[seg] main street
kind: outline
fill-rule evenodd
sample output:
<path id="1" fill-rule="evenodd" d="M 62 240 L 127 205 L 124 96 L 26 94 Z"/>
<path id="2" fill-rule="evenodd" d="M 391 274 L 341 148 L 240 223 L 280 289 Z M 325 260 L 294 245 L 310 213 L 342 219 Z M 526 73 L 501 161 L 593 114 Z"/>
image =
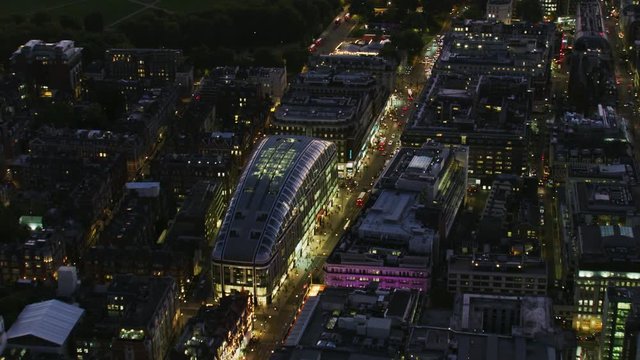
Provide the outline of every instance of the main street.
<path id="1" fill-rule="evenodd" d="M 411 89 L 415 97 L 420 93 L 434 61 L 432 50 L 423 66 L 414 66 L 409 75 L 399 75 L 392 96 L 391 106 L 380 117 L 376 117 L 380 122 L 378 135 L 384 136 L 391 144 L 382 152 L 375 145 L 369 148 L 362 166 L 351 181 L 342 180 L 333 203 L 333 207 L 327 216 L 327 220 L 315 235 L 309 256 L 306 260 L 300 261 L 288 275 L 287 285 L 279 292 L 270 306 L 257 308 L 254 324 L 254 339 L 245 350 L 243 357 L 250 360 L 267 359 L 285 338 L 301 306 L 306 289 L 313 280 L 322 280 L 322 266 L 344 233 L 357 217 L 361 209 L 356 206 L 356 199 L 361 192 L 372 190 L 375 181 L 380 175 L 388 160 L 392 158 L 400 144 L 400 136 L 413 107 L 413 101 L 409 99 L 408 89 Z M 333 23 L 322 33 L 323 43 L 318 49 L 318 53 L 329 53 L 346 38 L 355 25 L 355 22 L 342 23 L 337 26 Z M 345 11 L 338 16 L 344 20 Z M 436 39 L 436 49 L 440 45 Z"/>
<path id="2" fill-rule="evenodd" d="M 397 108 L 390 110 L 387 115 L 382 117 L 380 126 L 384 131 L 387 138 L 394 141 L 394 145 L 382 152 L 373 147 L 369 149 L 361 170 L 356 175 L 352 181 L 340 180 L 346 185 L 339 187 L 334 202 L 334 208 L 327 216 L 327 221 L 316 236 L 307 261 L 300 261 L 288 275 L 287 283 L 278 294 L 270 306 L 257 309 L 254 325 L 254 335 L 256 342 L 249 345 L 244 356 L 248 359 L 267 359 L 272 352 L 284 339 L 300 307 L 306 290 L 312 279 L 321 277 L 322 266 L 350 223 L 359 215 L 360 208 L 356 206 L 356 199 L 360 192 L 371 190 L 374 181 L 380 174 L 387 160 L 391 158 L 398 145 L 401 132 L 408 113 L 402 110 L 402 105 L 408 101 L 402 89 L 397 89 L 395 95 L 399 99 Z"/>

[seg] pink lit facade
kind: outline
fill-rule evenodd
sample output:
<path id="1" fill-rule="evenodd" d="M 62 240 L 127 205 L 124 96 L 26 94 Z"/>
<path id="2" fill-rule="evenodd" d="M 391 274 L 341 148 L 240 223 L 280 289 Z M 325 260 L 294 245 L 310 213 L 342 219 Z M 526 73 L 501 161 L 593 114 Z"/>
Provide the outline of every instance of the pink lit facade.
<path id="1" fill-rule="evenodd" d="M 325 285 L 331 287 L 364 288 L 371 282 L 377 282 L 379 285 L 379 289 L 412 289 L 425 292 L 429 290 L 430 286 L 431 269 L 426 267 L 399 267 L 376 266 L 353 264 L 331 264 L 327 263 L 324 267 L 325 273 Z"/>

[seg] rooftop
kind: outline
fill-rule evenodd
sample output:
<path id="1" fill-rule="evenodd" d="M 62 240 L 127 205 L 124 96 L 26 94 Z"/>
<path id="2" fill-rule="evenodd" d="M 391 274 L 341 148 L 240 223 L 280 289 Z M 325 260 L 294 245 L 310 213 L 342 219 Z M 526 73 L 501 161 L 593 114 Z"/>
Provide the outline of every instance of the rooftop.
<path id="1" fill-rule="evenodd" d="M 109 298 L 118 297 L 122 297 L 122 302 L 117 302 L 124 304 L 124 310 L 120 312 L 119 317 L 121 328 L 145 328 L 153 326 L 154 318 L 157 313 L 163 311 L 161 307 L 165 299 L 169 296 L 176 296 L 171 294 L 172 290 L 175 291 L 175 280 L 170 277 L 149 277 L 130 275 L 116 275 L 106 291 Z"/>
<path id="2" fill-rule="evenodd" d="M 361 103 L 366 98 L 362 98 L 343 96 L 318 96 L 299 91 L 290 91 L 281 99 L 281 105 L 275 110 L 275 120 L 279 122 L 298 122 L 311 121 L 334 122 L 347 122 L 353 120 L 359 112 Z"/>
<path id="3" fill-rule="evenodd" d="M 547 277 L 547 265 L 542 259 L 536 258 L 529 258 L 521 256 L 512 256 L 500 254 L 477 254 L 472 256 L 460 256 L 452 257 L 449 263 L 449 272 L 469 272 L 471 271 L 481 273 L 486 272 L 493 273 L 497 272 L 512 273 L 520 273 Z"/>
<path id="4" fill-rule="evenodd" d="M 383 356 L 388 359 L 400 348 L 405 330 L 401 326 L 409 324 L 402 319 L 406 309 L 412 307 L 417 298 L 414 292 L 402 291 L 397 291 L 390 294 L 347 289 L 326 288 L 319 295 L 308 298 L 289 335 L 285 341 L 285 345 L 306 351 L 314 351 L 318 354 L 322 354 L 321 358 L 336 359 L 327 354 L 344 354 L 337 358 L 353 359 Z M 390 301 L 395 304 L 393 314 L 389 314 Z M 361 357 L 355 357 L 351 354 L 357 354 Z M 289 359 L 298 357 L 284 357 Z"/>
<path id="5" fill-rule="evenodd" d="M 638 196 L 636 188 L 623 183 L 595 183 L 583 181 L 579 181 L 574 183 L 570 194 L 576 205 L 575 213 L 580 214 L 609 214 L 618 213 L 616 214 L 636 213 L 638 208 L 637 200 Z"/>
<path id="6" fill-rule="evenodd" d="M 436 235 L 434 230 L 427 228 L 416 218 L 416 211 L 419 205 L 418 200 L 418 193 L 398 192 L 390 190 L 383 190 L 378 197 L 373 206 L 364 213 L 356 227 L 357 234 L 362 239 L 374 239 L 382 241 L 384 239 L 402 242 L 411 250 L 416 253 L 425 254 L 430 254 L 434 239 Z"/>
<path id="7" fill-rule="evenodd" d="M 296 215 L 296 211 L 302 198 L 301 193 L 306 190 L 305 185 L 314 180 L 318 173 L 331 163 L 336 151 L 335 145 L 329 142 L 298 136 L 269 136 L 259 143 L 247 164 L 229 206 L 213 252 L 214 260 L 247 263 L 267 263 L 275 253 L 278 241 Z"/>
<path id="8" fill-rule="evenodd" d="M 525 132 L 525 126 L 529 116 L 532 96 L 529 90 L 529 83 L 524 77 L 490 76 L 485 75 L 468 77 L 461 75 L 439 74 L 431 77 L 427 84 L 418 108 L 413 112 L 408 123 L 408 131 L 427 128 L 433 131 L 462 131 L 482 135 L 496 132 L 514 134 L 522 136 Z"/>
<path id="9" fill-rule="evenodd" d="M 601 270 L 620 270 L 633 271 L 637 270 L 637 265 L 640 260 L 640 226 L 636 226 L 632 227 L 628 226 L 610 225 L 607 226 L 589 225 L 578 227 L 578 244 L 580 256 L 579 262 L 581 269 L 587 269 L 591 268 Z"/>
<path id="10" fill-rule="evenodd" d="M 74 41 L 70 40 L 64 40 L 54 43 L 47 43 L 41 40 L 29 40 L 28 42 L 21 46 L 12 54 L 11 59 L 13 61 L 20 55 L 30 58 L 33 57 L 48 57 L 46 58 L 59 57 L 68 60 L 79 58 L 82 52 L 83 48 L 75 47 Z"/>
<path id="11" fill-rule="evenodd" d="M 43 341 L 48 345 L 61 346 L 66 342 L 69 335 L 80 319 L 84 312 L 84 309 L 56 300 L 50 300 L 46 301 L 27 305 L 19 315 L 15 322 L 7 332 L 7 338 L 9 342 L 13 342 L 20 343 L 24 337 L 34 337 Z"/>

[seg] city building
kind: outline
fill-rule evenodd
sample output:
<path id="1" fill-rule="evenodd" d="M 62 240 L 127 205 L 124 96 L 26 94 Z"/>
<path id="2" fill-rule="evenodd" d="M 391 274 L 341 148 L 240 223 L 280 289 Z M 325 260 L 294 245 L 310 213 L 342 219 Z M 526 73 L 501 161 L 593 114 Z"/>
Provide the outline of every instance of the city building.
<path id="1" fill-rule="evenodd" d="M 542 8 L 544 15 L 545 20 L 555 20 L 557 15 L 558 9 L 558 4 L 560 0 L 539 0 L 539 2 Z"/>
<path id="2" fill-rule="evenodd" d="M 320 359 L 383 359 L 398 358 L 402 352 L 405 338 L 408 334 L 417 309 L 419 295 L 415 292 L 397 290 L 390 293 L 378 293 L 371 291 L 329 288 L 319 288 L 318 294 L 309 294 L 289 333 L 283 343 L 284 347 L 273 354 L 270 360 L 311 358 Z"/>
<path id="3" fill-rule="evenodd" d="M 105 355 L 119 359 L 163 359 L 168 356 L 179 320 L 176 282 L 170 277 L 151 277 L 129 275 L 116 275 L 105 290 L 89 290 L 79 295 L 78 301 L 86 311 L 85 319 L 78 330 L 75 340 L 75 358 L 79 359 L 100 357 Z"/>
<path id="4" fill-rule="evenodd" d="M 46 43 L 41 40 L 30 40 L 18 48 L 10 57 L 11 69 L 30 89 L 29 93 L 39 97 L 51 97 L 64 94 L 77 98 L 80 94 L 80 77 L 82 69 L 82 48 L 76 47 L 72 40 L 62 40 L 56 43 Z"/>
<path id="5" fill-rule="evenodd" d="M 257 86 L 257 93 L 259 98 L 270 98 L 276 104 L 283 96 L 287 87 L 287 75 L 285 67 L 247 67 L 247 68 L 235 66 L 236 67 L 229 66 L 227 67 L 220 67 L 213 69 L 209 79 L 214 79 L 222 85 L 241 86 Z"/>
<path id="6" fill-rule="evenodd" d="M 212 245 L 218 231 L 221 226 L 225 208 L 226 208 L 226 197 L 222 185 L 216 181 L 199 181 L 191 188 L 173 222 L 168 231 L 166 240 L 169 244 L 173 242 L 181 242 L 179 238 L 184 238 L 199 239 L 198 243 L 203 247 Z"/>
<path id="7" fill-rule="evenodd" d="M 497 360 L 510 360 L 514 359 L 531 360 L 542 360 L 569 359 L 574 357 L 576 353 L 575 337 L 571 333 L 555 331 L 547 333 L 543 332 L 532 336 L 525 336 L 520 334 L 510 335 L 500 335 L 489 333 L 458 331 L 441 327 L 425 326 L 416 326 L 411 329 L 410 337 L 407 342 L 407 353 L 414 358 L 444 358 L 478 360 L 492 359 Z"/>
<path id="8" fill-rule="evenodd" d="M 516 256 L 488 254 L 466 256 L 460 255 L 450 257 L 448 264 L 447 287 L 450 292 L 457 293 L 472 293 L 532 296 L 546 296 L 548 284 L 547 263 L 539 258 L 530 259 L 523 256 Z"/>
<path id="9" fill-rule="evenodd" d="M 267 118 L 270 112 L 282 95 L 286 86 L 286 74 L 282 68 L 255 68 L 221 67 L 213 69 L 211 73 L 201 79 L 193 93 L 192 99 L 187 108 L 181 116 L 181 121 L 176 125 L 177 141 L 181 149 L 186 153 L 200 152 L 202 141 L 213 132 L 220 134 L 233 134 L 233 155 L 250 154 L 255 143 L 264 135 Z M 245 163 L 242 161 L 233 167 L 242 167 Z"/>
<path id="10" fill-rule="evenodd" d="M 575 232 L 577 227 L 581 225 L 590 225 L 594 224 L 601 225 L 619 224 L 623 225 L 632 226 L 640 225 L 640 209 L 639 204 L 640 196 L 637 187 L 618 182 L 605 183 L 586 181 L 571 182 L 566 186 L 568 211 L 569 215 L 570 230 Z"/>
<path id="11" fill-rule="evenodd" d="M 410 117 L 402 137 L 403 144 L 418 147 L 430 140 L 449 145 L 467 145 L 469 149 L 468 177 L 470 183 L 481 184 L 486 188 L 497 175 L 504 174 L 522 175 L 526 169 L 527 137 L 526 128 L 531 110 L 531 94 L 528 81 L 524 77 L 502 76 L 468 76 L 448 74 L 440 74 L 431 77 L 416 108 Z"/>
<path id="12" fill-rule="evenodd" d="M 124 116 L 121 121 L 122 132 L 128 132 L 138 134 L 143 141 L 146 151 L 150 154 L 154 154 L 158 147 L 165 139 L 168 126 L 174 118 L 176 110 L 177 93 L 174 86 L 166 86 L 161 88 L 153 88 L 145 91 L 141 97 L 135 103 L 131 104 L 129 110 Z"/>
<path id="13" fill-rule="evenodd" d="M 513 0 L 488 0 L 486 7 L 486 17 L 488 21 L 496 21 L 501 22 L 507 25 L 511 25 L 511 21 L 513 12 Z"/>
<path id="14" fill-rule="evenodd" d="M 86 225 L 91 224 L 104 212 L 105 208 L 112 207 L 122 194 L 122 189 L 127 178 L 125 157 L 117 153 L 107 157 L 95 156 L 78 156 L 74 154 L 56 153 L 37 153 L 33 150 L 30 155 L 21 155 L 8 162 L 6 176 L 11 182 L 15 184 L 21 194 L 42 194 L 49 199 L 57 196 L 69 198 L 68 207 L 72 209 L 76 219 Z M 38 208 L 47 209 L 61 206 L 48 200 L 42 207 L 36 206 L 31 210 L 38 212 Z"/>
<path id="15" fill-rule="evenodd" d="M 548 23 L 540 23 L 534 24 L 523 22 L 516 22 L 509 25 L 493 20 L 481 20 L 453 19 L 451 29 L 446 35 L 441 54 L 431 72 L 436 75 L 442 73 L 463 75 L 463 77 L 475 77 L 479 75 L 494 76 L 523 77 L 527 80 L 534 103 L 532 110 L 538 112 L 546 112 L 547 93 L 550 77 L 550 69 L 551 57 L 553 53 L 555 26 Z"/>
<path id="16" fill-rule="evenodd" d="M 328 287 L 366 288 L 372 283 L 381 289 L 413 289 L 425 292 L 431 287 L 431 272 L 434 254 L 434 247 L 438 241 L 436 231 L 425 226 L 418 217 L 417 209 L 420 205 L 418 199 L 419 193 L 406 192 L 398 193 L 392 190 L 381 191 L 374 205 L 365 212 L 356 222 L 351 231 L 346 233 L 324 264 L 324 281 Z"/>
<path id="17" fill-rule="evenodd" d="M 422 203 L 425 207 L 426 217 L 431 221 L 430 226 L 438 232 L 441 240 L 447 238 L 466 195 L 469 152 L 467 146 L 446 146 L 440 143 L 428 142 L 417 148 L 400 147 L 394 158 L 385 169 L 378 181 L 378 186 L 383 189 L 394 189 L 402 191 L 412 191 L 421 193 Z"/>
<path id="18" fill-rule="evenodd" d="M 382 87 L 389 92 L 393 91 L 395 82 L 397 65 L 391 61 L 379 56 L 364 56 L 350 55 L 330 54 L 328 55 L 316 55 L 310 57 L 307 65 L 311 68 L 318 67 L 329 67 L 339 71 L 353 71 L 357 72 L 362 71 L 372 73 Z"/>
<path id="19" fill-rule="evenodd" d="M 518 335 L 531 336 L 537 333 L 553 331 L 552 316 L 552 303 L 550 298 L 539 296 L 517 296 L 474 294 L 464 293 L 457 296 L 454 307 L 453 328 L 462 331 L 487 333 L 501 335 Z"/>
<path id="20" fill-rule="evenodd" d="M 67 359 L 74 355 L 72 348 L 74 336 L 79 332 L 78 325 L 85 312 L 82 308 L 56 300 L 49 300 L 28 305 L 23 309 L 16 320 L 6 332 L 7 344 L 7 353 L 12 350 L 20 352 L 26 352 L 34 358 L 38 356 L 59 356 Z"/>
<path id="21" fill-rule="evenodd" d="M 610 182 L 616 179 L 624 180 L 628 182 L 635 182 L 635 175 L 632 168 L 633 162 L 630 141 L 631 137 L 626 119 L 619 116 L 611 106 L 598 105 L 596 113 L 592 116 L 588 117 L 572 112 L 568 112 L 554 124 L 551 139 L 549 164 L 551 168 L 551 174 L 554 181 L 565 183 L 568 178 L 589 180 L 599 182 Z"/>
<path id="22" fill-rule="evenodd" d="M 28 240 L 27 239 L 23 247 L 24 267 L 24 271 L 23 278 L 35 281 L 40 281 L 53 280 L 59 267 L 66 263 L 65 246 L 61 234 L 58 232 L 50 230 L 39 230 L 33 232 Z"/>
<path id="23" fill-rule="evenodd" d="M 252 300 L 253 296 L 245 292 L 222 297 L 218 306 L 207 305 L 200 308 L 197 314 L 188 321 L 184 330 L 178 341 L 177 345 L 171 355 L 171 359 L 175 360 L 186 359 L 196 360 L 201 359 L 230 359 L 235 357 L 247 344 L 251 336 L 253 328 L 254 309 Z"/>
<path id="24" fill-rule="evenodd" d="M 142 167 L 146 156 L 150 156 L 150 150 L 139 135 L 132 133 L 118 133 L 107 131 L 80 129 L 76 130 L 70 129 L 63 129 L 41 128 L 28 144 L 32 155 L 56 154 L 63 153 L 67 156 L 78 157 L 108 157 L 118 153 L 123 154 L 126 160 L 128 178 L 134 178 Z"/>
<path id="25" fill-rule="evenodd" d="M 205 181 L 214 180 L 222 186 L 223 196 L 230 196 L 231 192 L 237 183 L 237 174 L 230 168 L 231 164 L 231 160 L 230 156 L 214 155 L 205 155 L 169 153 L 158 155 L 158 156 L 151 161 L 151 178 L 160 183 L 169 192 L 174 195 L 176 199 L 182 200 L 193 187 L 200 181 Z"/>
<path id="26" fill-rule="evenodd" d="M 603 330 L 601 334 L 602 360 L 619 359 L 632 359 L 637 358 L 638 346 L 638 312 L 640 309 L 640 288 L 614 287 L 608 287 L 606 293 L 603 308 Z"/>
<path id="27" fill-rule="evenodd" d="M 328 142 L 304 137 L 275 135 L 267 137 L 258 144 L 241 177 L 237 188 L 231 200 L 212 254 L 213 268 L 214 296 L 218 299 L 233 292 L 248 290 L 254 297 L 256 305 L 269 304 L 286 282 L 289 271 L 308 255 L 316 225 L 333 204 L 333 197 L 337 187 L 336 146 Z"/>
<path id="28" fill-rule="evenodd" d="M 574 282 L 574 304 L 576 308 L 573 321 L 573 327 L 578 331 L 585 333 L 601 332 L 603 328 L 603 311 L 607 288 L 611 286 L 622 287 L 640 287 L 640 272 L 638 272 L 638 264 L 640 260 L 637 244 L 640 233 L 640 227 L 636 226 L 606 225 L 584 225 L 577 228 L 576 243 L 578 256 L 575 261 Z"/>
<path id="29" fill-rule="evenodd" d="M 166 219 L 168 210 L 164 193 L 157 182 L 135 182 L 126 184 L 127 192 L 121 203 L 120 210 L 112 215 L 112 220 L 101 233 L 97 244 L 118 247 L 123 247 L 131 245 L 142 246 L 153 246 L 157 241 L 162 229 L 161 219 Z"/>
<path id="30" fill-rule="evenodd" d="M 1 315 L 0 318 L 0 355 L 2 355 L 6 347 L 7 343 L 7 336 L 4 323 L 4 319 Z"/>
<path id="31" fill-rule="evenodd" d="M 542 248 L 540 241 L 541 230 L 544 218 L 544 207 L 538 196 L 538 178 L 522 178 L 512 175 L 500 175 L 493 182 L 484 207 L 480 215 L 480 219 L 476 229 L 475 244 L 462 244 L 485 253 L 508 254 L 512 256 L 525 256 L 532 258 L 541 256 Z"/>
<path id="32" fill-rule="evenodd" d="M 174 49 L 155 49 L 133 48 L 131 49 L 107 49 L 105 52 L 105 76 L 107 79 L 140 80 L 147 82 L 151 85 L 155 85 L 163 83 L 175 83 L 180 78 L 180 74 L 184 60 L 182 50 Z M 189 84 L 185 84 L 187 88 L 191 88 Z"/>
<path id="33" fill-rule="evenodd" d="M 275 111 L 268 131 L 278 135 L 297 135 L 310 136 L 333 142 L 337 146 L 338 176 L 342 178 L 351 178 L 359 171 L 368 149 L 377 131 L 373 112 L 371 99 L 368 95 L 356 96 L 342 96 L 329 94 L 322 96 L 309 94 L 305 92 L 289 91 L 283 98 L 280 105 Z"/>
<path id="34" fill-rule="evenodd" d="M 579 2 L 577 7 L 575 37 L 570 62 L 571 66 L 568 87 L 569 102 L 580 112 L 589 113 L 595 110 L 595 106 L 599 104 L 616 106 L 617 95 L 615 77 L 615 66 L 611 46 L 608 41 L 600 2 L 596 0 L 584 0 Z"/>
<path id="35" fill-rule="evenodd" d="M 289 86 L 289 91 L 296 92 L 302 92 L 319 96 L 335 95 L 340 96 L 352 96 L 359 97 L 367 95 L 371 98 L 374 114 L 380 113 L 385 105 L 390 92 L 382 85 L 379 78 L 372 71 L 345 69 L 340 70 L 326 65 L 320 65 L 310 69 L 303 73 L 299 74 Z"/>

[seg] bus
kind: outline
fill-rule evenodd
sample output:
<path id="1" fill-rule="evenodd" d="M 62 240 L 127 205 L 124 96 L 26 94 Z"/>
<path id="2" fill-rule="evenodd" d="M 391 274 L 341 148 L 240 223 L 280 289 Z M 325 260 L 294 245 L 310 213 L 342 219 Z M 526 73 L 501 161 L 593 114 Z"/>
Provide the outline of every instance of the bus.
<path id="1" fill-rule="evenodd" d="M 378 150 L 382 152 L 383 151 L 385 151 L 386 147 L 386 138 L 382 137 L 379 142 L 378 145 Z"/>
<path id="2" fill-rule="evenodd" d="M 363 208 L 365 204 L 368 198 L 368 193 L 366 192 L 361 192 L 358 197 L 356 201 L 356 206 Z"/>

